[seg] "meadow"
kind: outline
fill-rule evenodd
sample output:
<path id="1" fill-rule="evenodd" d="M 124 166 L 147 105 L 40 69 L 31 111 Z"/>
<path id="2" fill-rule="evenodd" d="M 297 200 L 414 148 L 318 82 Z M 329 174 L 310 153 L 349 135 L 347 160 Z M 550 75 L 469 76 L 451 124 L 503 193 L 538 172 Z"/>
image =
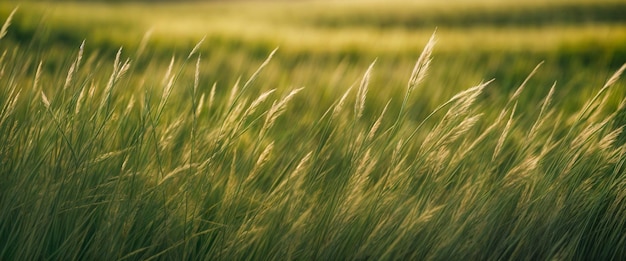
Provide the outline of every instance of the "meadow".
<path id="1" fill-rule="evenodd" d="M 508 1 L 367 1 L 102 2 L 98 1 L 0 2 L 0 67 L 0 259 L 9 260 L 469 260 L 622 259 L 626 254 L 626 88 L 622 74 L 626 67 L 626 2 L 609 0 Z"/>

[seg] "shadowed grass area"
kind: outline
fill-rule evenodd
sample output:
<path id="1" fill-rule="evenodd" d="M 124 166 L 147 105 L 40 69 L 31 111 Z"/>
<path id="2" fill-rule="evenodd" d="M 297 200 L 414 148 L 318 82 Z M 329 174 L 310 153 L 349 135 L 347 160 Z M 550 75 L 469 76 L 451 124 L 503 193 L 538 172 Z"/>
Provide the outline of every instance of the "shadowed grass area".
<path id="1" fill-rule="evenodd" d="M 122 39 L 103 32 L 102 41 L 80 38 L 99 35 L 98 30 L 67 29 L 50 13 L 51 25 L 29 26 L 26 17 L 38 4 L 24 5 L 17 13 L 6 37 L 0 40 L 0 179 L 0 260 L 67 259 L 141 260 L 336 259 L 410 260 L 421 259 L 617 259 L 626 254 L 626 176 L 625 95 L 622 64 L 615 38 L 589 38 L 610 47 L 603 53 L 579 43 L 566 48 L 558 38 L 545 49 L 507 47 L 496 39 L 484 38 L 485 44 L 503 48 L 471 52 L 447 46 L 443 27 L 434 35 L 419 36 L 406 51 L 379 51 L 372 42 L 349 49 L 314 49 L 290 43 L 274 51 L 273 41 L 208 35 L 202 43 L 190 41 L 198 35 L 172 39 L 156 35 L 142 45 L 143 28 L 125 27 L 103 15 L 101 22 L 115 30 L 128 30 Z M 189 9 L 192 5 L 160 6 L 171 11 Z M 95 6 L 70 3 L 78 11 Z M 599 35 L 601 25 L 588 30 L 589 35 Z M 119 16 L 142 4 L 128 4 Z M 514 30 L 520 39 L 533 35 Z"/>

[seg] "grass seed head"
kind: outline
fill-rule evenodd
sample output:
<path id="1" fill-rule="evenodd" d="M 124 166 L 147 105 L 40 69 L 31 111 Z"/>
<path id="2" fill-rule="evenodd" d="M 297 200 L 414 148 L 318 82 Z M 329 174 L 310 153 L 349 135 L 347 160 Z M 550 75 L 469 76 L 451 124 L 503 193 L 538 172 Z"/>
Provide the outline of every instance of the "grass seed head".
<path id="1" fill-rule="evenodd" d="M 500 153 L 502 148 L 512 126 L 514 116 L 517 105 L 517 103 L 516 103 L 513 108 L 508 121 L 507 122 L 503 131 L 499 138 L 492 157 L 492 161 L 493 161 L 497 158 Z"/>
<path id="2" fill-rule="evenodd" d="M 367 96 L 368 87 L 371 75 L 371 72 L 376 61 L 374 61 L 368 68 L 362 79 L 361 83 L 357 92 L 357 96 L 355 104 L 355 115 L 356 119 L 362 118 L 361 117 L 365 106 L 366 94 Z"/>
<path id="3" fill-rule="evenodd" d="M 380 115 L 370 129 L 368 133 L 367 140 L 372 140 L 374 137 L 382 122 L 383 117 L 391 101 L 388 101 L 384 108 L 383 109 Z"/>
<path id="4" fill-rule="evenodd" d="M 626 64 L 623 64 L 607 81 L 604 86 L 604 88 L 607 88 L 613 85 L 619 79 L 621 75 L 626 69 Z"/>
<path id="5" fill-rule="evenodd" d="M 5 36 L 6 36 L 8 29 L 11 23 L 11 21 L 18 8 L 16 8 L 18 7 L 14 8 L 5 21 L 5 22 L 0 30 L 0 39 L 1 39 Z"/>
<path id="6" fill-rule="evenodd" d="M 332 118 L 333 118 L 337 117 L 342 110 L 349 93 L 352 90 L 353 86 L 351 86 L 342 96 L 336 104 L 333 109 Z"/>
<path id="7" fill-rule="evenodd" d="M 425 46 L 412 71 L 408 85 L 407 93 L 410 94 L 415 88 L 418 85 L 422 82 L 426 75 L 430 65 L 432 58 L 431 58 L 434 46 L 436 42 L 435 37 L 436 32 L 434 32 Z"/>
<path id="8" fill-rule="evenodd" d="M 211 108 L 213 107 L 215 96 L 217 82 L 214 82 L 214 83 L 211 88 L 211 90 L 209 96 L 209 102 L 208 107 Z"/>

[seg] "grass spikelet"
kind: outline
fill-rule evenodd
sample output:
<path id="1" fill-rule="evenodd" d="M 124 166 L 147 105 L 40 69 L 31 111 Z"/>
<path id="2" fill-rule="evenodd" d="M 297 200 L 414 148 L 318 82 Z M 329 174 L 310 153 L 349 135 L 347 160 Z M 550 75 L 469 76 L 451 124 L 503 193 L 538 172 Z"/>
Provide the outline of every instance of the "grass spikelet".
<path id="1" fill-rule="evenodd" d="M 173 140 L 175 135 L 184 121 L 182 118 L 178 119 L 166 127 L 165 129 L 159 138 L 158 146 L 159 145 L 161 150 L 166 150 L 169 146 L 173 145 L 172 139 Z"/>
<path id="2" fill-rule="evenodd" d="M 285 107 L 288 102 L 299 92 L 305 88 L 303 87 L 301 87 L 293 90 L 280 101 L 277 105 L 277 112 L 280 111 L 284 110 Z"/>
<path id="3" fill-rule="evenodd" d="M 453 103 L 451 102 L 456 101 L 444 116 L 442 121 L 447 121 L 454 118 L 458 117 L 462 115 L 466 115 L 470 110 L 470 109 L 482 92 L 482 90 L 492 81 L 488 81 L 490 82 L 480 84 L 475 87 L 471 88 L 456 95 L 448 102 Z"/>
<path id="4" fill-rule="evenodd" d="M 209 100 L 208 107 L 211 108 L 212 108 L 214 103 L 215 97 L 216 88 L 217 82 L 214 82 L 214 83 L 211 88 L 209 96 Z"/>
<path id="5" fill-rule="evenodd" d="M 94 81 L 92 81 L 88 92 L 88 97 L 90 100 L 93 99 L 94 96 L 96 92 L 97 86 Z"/>
<path id="6" fill-rule="evenodd" d="M 272 127 L 275 121 L 282 113 L 284 111 L 287 104 L 295 95 L 303 89 L 302 87 L 292 91 L 282 99 L 278 102 L 274 102 L 274 103 L 268 111 L 266 117 L 260 136 L 262 137 L 266 131 Z"/>
<path id="7" fill-rule="evenodd" d="M 252 102 L 244 114 L 244 117 L 253 114 L 259 105 L 265 101 L 272 93 L 274 93 L 276 89 L 272 89 L 270 90 L 265 92 L 260 95 L 259 96 L 259 97 Z"/>
<path id="8" fill-rule="evenodd" d="M 120 48 L 117 53 L 113 64 L 113 70 L 104 91 L 105 96 L 109 93 L 114 84 L 115 80 L 117 79 L 117 75 L 120 67 L 120 59 L 122 48 Z"/>
<path id="9" fill-rule="evenodd" d="M 142 56 L 145 51 L 146 48 L 154 30 L 152 29 L 154 28 L 151 28 L 146 31 L 145 32 L 138 46 L 136 54 L 136 58 L 138 58 Z"/>
<path id="10" fill-rule="evenodd" d="M 429 166 L 427 167 L 434 173 L 440 173 L 444 169 L 447 164 L 445 164 L 447 160 L 450 156 L 451 155 L 450 151 L 451 150 L 446 147 L 439 147 L 435 152 L 429 153 L 425 161 L 426 162 L 425 166 Z"/>
<path id="11" fill-rule="evenodd" d="M 300 186 L 302 185 L 302 179 L 301 174 L 307 167 L 312 156 L 312 152 L 309 152 L 301 159 L 295 169 L 291 172 L 287 178 L 283 179 L 281 183 L 273 190 L 272 194 L 280 193 L 284 190 L 286 185 L 291 182 L 295 186 L 290 186 L 290 190 L 296 191 L 300 190 Z"/>
<path id="12" fill-rule="evenodd" d="M 579 135 L 574 138 L 571 143 L 571 147 L 577 149 L 582 147 L 588 144 L 589 139 L 594 135 L 598 133 L 603 128 L 605 124 L 603 123 L 594 123 L 596 124 L 591 124 L 589 125 L 579 133 Z"/>
<path id="13" fill-rule="evenodd" d="M 128 116 L 133 108 L 135 104 L 135 96 L 133 95 L 131 95 L 129 99 L 129 101 L 125 109 L 123 114 L 124 116 Z M 82 95 L 82 92 L 81 93 Z"/>
<path id="14" fill-rule="evenodd" d="M 175 61 L 175 56 L 172 56 L 172 57 L 169 64 L 163 79 L 161 85 L 166 86 L 170 80 L 171 76 L 173 72 L 173 68 Z"/>
<path id="15" fill-rule="evenodd" d="M 597 93 L 592 99 L 588 100 L 583 108 L 579 113 L 576 118 L 575 123 L 571 126 L 570 133 L 577 125 L 587 114 L 587 112 L 592 111 L 600 105 L 596 103 L 600 96 L 608 90 L 608 88 L 612 86 L 619 78 L 623 72 L 626 68 L 626 64 L 623 64 L 606 82 L 604 86 Z"/>
<path id="16" fill-rule="evenodd" d="M 80 67 L 82 59 L 84 52 L 85 40 L 83 40 L 80 45 L 78 54 L 75 62 L 76 66 L 76 70 L 78 70 Z"/>
<path id="17" fill-rule="evenodd" d="M 494 81 L 493 79 L 486 82 L 482 83 L 463 91 L 458 93 L 455 95 L 445 103 L 444 104 L 444 105 L 448 104 L 465 97 L 472 97 L 474 98 L 466 99 L 467 100 L 473 101 L 482 91 L 487 85 Z"/>
<path id="18" fill-rule="evenodd" d="M 382 122 L 383 117 L 391 101 L 388 101 L 382 111 L 380 115 L 370 129 L 367 136 L 367 140 L 371 141 L 374 137 Z"/>
<path id="19" fill-rule="evenodd" d="M 265 147 L 265 148 L 259 156 L 252 170 L 244 182 L 245 183 L 249 183 L 253 181 L 257 175 L 259 171 L 265 164 L 268 160 L 270 155 L 273 150 L 274 146 L 274 142 L 271 142 L 270 144 Z"/>
<path id="20" fill-rule="evenodd" d="M 126 73 L 129 69 L 131 65 L 131 63 L 130 59 L 127 58 L 123 64 L 121 66 L 119 71 L 117 75 L 117 80 L 126 74 Z"/>
<path id="21" fill-rule="evenodd" d="M 3 78 L 6 66 L 4 63 L 5 57 L 6 59 L 7 51 L 6 49 L 5 49 L 0 57 L 0 79 L 2 79 Z"/>
<path id="22" fill-rule="evenodd" d="M 548 93 L 548 94 L 545 99 L 541 105 L 541 112 L 545 112 L 547 107 L 551 105 L 550 104 L 552 101 L 552 96 L 554 96 L 554 89 L 556 86 L 556 82 L 554 82 L 550 88 L 550 90 Z"/>
<path id="23" fill-rule="evenodd" d="M 397 133 L 399 124 L 404 116 L 407 105 L 408 100 L 410 96 L 413 91 L 425 77 L 429 67 L 431 60 L 432 51 L 434 47 L 435 43 L 435 32 L 434 32 L 425 46 L 416 63 L 413 69 L 407 85 L 407 88 L 397 117 L 392 127 L 393 131 Z"/>
<path id="24" fill-rule="evenodd" d="M 539 128 L 547 118 L 548 117 L 544 117 L 545 114 L 547 109 L 550 104 L 555 91 L 556 83 L 555 81 L 544 99 L 537 119 L 533 124 L 529 133 L 528 137 L 532 140 L 535 136 Z"/>
<path id="25" fill-rule="evenodd" d="M 469 117 L 465 119 L 451 130 L 447 138 L 446 136 L 445 144 L 448 144 L 454 142 L 464 135 L 466 133 L 475 126 L 476 123 L 482 118 L 483 114 L 482 113 L 480 114 Z"/>
<path id="26" fill-rule="evenodd" d="M 0 79 L 2 79 L 3 78 L 5 73 L 6 65 L 4 62 L 5 59 L 7 54 L 7 50 L 5 49 L 0 57 Z"/>
<path id="27" fill-rule="evenodd" d="M 50 106 L 50 102 L 48 98 L 45 94 L 43 90 L 41 92 L 41 99 L 43 103 L 47 110 Z"/>
<path id="28" fill-rule="evenodd" d="M 309 152 L 303 157 L 302 158 L 296 167 L 291 174 L 292 177 L 303 171 L 306 166 L 311 158 L 311 155 L 313 155 L 313 152 Z"/>
<path id="29" fill-rule="evenodd" d="M 623 128 L 623 126 L 612 131 L 601 139 L 598 144 L 599 148 L 602 150 L 607 150 L 611 148 L 615 142 L 622 132 Z"/>
<path id="30" fill-rule="evenodd" d="M 359 176 L 359 181 L 356 183 L 360 183 L 359 187 L 363 186 L 365 181 L 367 177 L 372 171 L 376 163 L 376 160 L 371 157 L 371 149 L 368 149 L 360 160 L 355 172 L 355 175 Z"/>
<path id="31" fill-rule="evenodd" d="M 243 103 L 239 103 L 234 106 L 231 111 L 226 115 L 220 130 L 220 135 L 225 134 L 229 134 L 229 133 L 234 135 L 236 130 L 240 127 L 240 124 L 238 124 L 240 117 L 244 111 L 244 108 L 245 104 Z M 226 146 L 226 144 L 223 145 Z"/>
<path id="32" fill-rule="evenodd" d="M 412 140 L 413 138 L 425 123 L 438 112 L 447 106 L 451 104 L 460 99 L 464 99 L 456 108 L 452 108 L 448 110 L 448 111 L 442 120 L 442 123 L 446 121 L 450 118 L 467 112 L 467 108 L 469 108 L 487 85 L 494 80 L 489 81 L 470 88 L 455 95 L 450 99 L 446 102 L 440 105 L 436 108 L 423 120 L 419 124 L 408 137 L 405 141 L 405 143 L 402 147 Z M 432 131 L 427 134 L 427 138 L 422 144 L 422 145 L 430 143 L 427 140 L 434 138 L 436 136 L 436 132 Z M 393 125 L 397 125 L 398 121 Z"/>
<path id="33" fill-rule="evenodd" d="M 522 83 L 511 96 L 509 99 L 509 103 L 517 99 L 522 92 L 527 83 L 538 70 L 544 62 L 542 61 L 537 65 L 525 79 Z"/>
<path id="34" fill-rule="evenodd" d="M 33 83 L 33 90 L 37 90 L 38 88 L 41 75 L 41 72 L 43 61 L 40 61 L 37 67 L 34 80 Z"/>
<path id="35" fill-rule="evenodd" d="M 229 105 L 233 106 L 239 91 L 239 86 L 241 78 L 239 76 L 234 84 L 229 97 L 228 102 Z"/>
<path id="36" fill-rule="evenodd" d="M 244 84 L 242 88 L 242 90 L 244 90 L 257 78 L 259 74 L 265 66 L 267 66 L 278 49 L 278 47 L 273 50 L 259 67 Z"/>
<path id="37" fill-rule="evenodd" d="M 332 117 L 330 118 L 334 118 L 338 116 L 342 110 L 349 93 L 350 93 L 353 87 L 352 85 L 342 96 L 336 104 L 333 109 Z"/>
<path id="38" fill-rule="evenodd" d="M 603 87 L 603 89 L 612 86 L 620 77 L 626 68 L 626 64 L 624 64 L 608 79 Z"/>
<path id="39" fill-rule="evenodd" d="M 421 150 L 427 150 L 429 151 L 437 148 L 441 146 L 445 146 L 456 141 L 460 137 L 474 126 L 477 121 L 481 118 L 482 114 L 479 114 L 474 116 L 466 118 L 457 125 L 452 127 L 441 124 L 427 134 L 420 147 Z"/>
<path id="40" fill-rule="evenodd" d="M 302 213 L 293 223 L 290 229 L 289 234 L 298 234 L 305 230 L 304 228 L 307 227 L 307 223 L 309 223 L 311 219 L 312 214 L 314 210 L 314 207 L 310 207 Z"/>
<path id="41" fill-rule="evenodd" d="M 189 54 L 187 58 L 188 59 L 189 59 L 197 52 L 204 41 L 206 37 L 207 36 L 203 36 L 203 38 L 194 46 L 192 50 Z"/>
<path id="42" fill-rule="evenodd" d="M 365 197 L 366 191 L 366 187 L 368 184 L 369 176 L 373 170 L 377 163 L 376 159 L 371 157 L 371 149 L 368 149 L 359 161 L 354 173 L 350 176 L 349 187 L 346 191 L 347 195 L 343 203 L 343 209 L 342 214 L 345 219 L 350 219 L 358 213 L 358 208 L 362 206 L 362 201 Z"/>
<path id="43" fill-rule="evenodd" d="M 180 173 L 184 172 L 192 168 L 194 168 L 198 166 L 198 164 L 189 164 L 189 163 L 177 167 L 164 175 L 162 179 L 159 181 L 158 185 L 161 185 L 165 183 L 165 181 L 169 180 L 175 177 Z"/>
<path id="44" fill-rule="evenodd" d="M 63 89 L 67 89 L 68 85 L 69 86 L 73 76 L 75 68 L 75 63 L 73 63 L 70 67 L 67 75 L 65 83 Z"/>
<path id="45" fill-rule="evenodd" d="M 502 133 L 499 138 L 493 153 L 492 160 L 493 162 L 497 158 L 500 153 L 506 139 L 511 128 L 515 112 L 517 106 L 517 102 L 513 108 L 510 115 L 509 120 L 508 120 Z"/>
<path id="46" fill-rule="evenodd" d="M 485 140 L 490 133 L 496 129 L 496 128 L 504 118 L 504 117 L 507 113 L 500 113 L 497 119 L 481 133 L 481 135 L 477 138 L 468 146 L 466 146 L 464 150 L 460 153 L 455 153 L 454 158 L 456 160 L 462 159 L 465 155 L 470 152 Z"/>
<path id="47" fill-rule="evenodd" d="M 274 147 L 274 142 L 271 142 L 270 144 L 266 146 L 266 147 L 262 152 L 259 157 L 256 163 L 255 162 L 255 167 L 259 167 L 263 165 L 268 159 L 270 154 Z"/>
<path id="48" fill-rule="evenodd" d="M 173 56 L 170 61 L 170 63 L 167 70 L 162 82 L 163 86 L 162 96 L 161 97 L 159 107 L 160 108 L 162 109 L 169 97 L 171 93 L 173 84 L 175 79 L 175 75 L 172 74 L 173 66 L 175 61 L 175 57 Z"/>
<path id="49" fill-rule="evenodd" d="M 4 106 L 0 112 L 0 126 L 2 126 L 5 121 L 8 117 L 9 115 L 13 113 L 21 93 L 21 89 L 16 91 L 16 87 L 14 84 L 7 97 L 8 98 L 10 99 L 8 103 Z"/>
<path id="50" fill-rule="evenodd" d="M 506 174 L 505 178 L 506 182 L 505 186 L 510 186 L 521 185 L 520 181 L 528 177 L 537 167 L 541 158 L 542 157 L 536 156 L 530 156 L 526 158 L 523 162 L 518 165 L 514 167 Z"/>
<path id="51" fill-rule="evenodd" d="M 112 75 L 114 75 L 119 71 L 120 67 L 120 62 L 122 50 L 123 48 L 120 47 L 117 52 L 116 55 L 113 65 L 113 71 Z"/>
<path id="52" fill-rule="evenodd" d="M 201 114 L 204 104 L 205 99 L 205 95 L 203 92 L 198 102 L 195 113 L 197 117 L 198 116 Z"/>
<path id="53" fill-rule="evenodd" d="M 429 67 L 432 59 L 431 57 L 434 46 L 436 42 L 435 38 L 436 32 L 434 32 L 425 46 L 416 63 L 413 69 L 408 83 L 407 96 L 414 90 L 417 85 L 422 82 L 425 77 Z"/>
<path id="54" fill-rule="evenodd" d="M 101 109 L 106 104 L 110 102 L 111 97 L 111 93 L 114 86 L 118 81 L 126 72 L 130 66 L 130 60 L 127 59 L 124 63 L 120 63 L 122 48 L 119 48 L 113 66 L 113 70 L 110 77 L 108 82 L 104 90 L 102 99 L 100 105 Z"/>
<path id="55" fill-rule="evenodd" d="M 113 151 L 101 154 L 90 162 L 88 163 L 93 164 L 98 163 L 109 159 L 123 154 L 124 153 L 130 150 L 132 148 L 128 148 L 120 150 L 114 151 Z"/>
<path id="56" fill-rule="evenodd" d="M 312 155 L 312 152 L 309 152 L 302 158 L 294 170 L 289 177 L 290 180 L 296 180 L 295 187 L 294 187 L 296 191 L 300 190 L 302 185 L 303 177 L 302 178 L 302 173 L 308 165 Z"/>
<path id="57" fill-rule="evenodd" d="M 198 88 L 200 75 L 200 67 L 201 55 L 198 55 L 196 62 L 194 74 L 193 91 L 193 92 L 194 97 L 196 93 Z"/>
<path id="58" fill-rule="evenodd" d="M 372 69 L 376 62 L 376 59 L 375 61 L 371 63 L 363 77 L 363 78 L 357 92 L 357 96 L 355 104 L 355 109 L 354 111 L 356 119 L 360 119 L 362 115 L 365 105 L 366 97 Z"/>
<path id="59" fill-rule="evenodd" d="M 76 59 L 71 65 L 69 69 L 63 89 L 67 89 L 69 86 L 72 80 L 74 73 L 79 69 L 83 54 L 85 40 L 84 42 L 84 39 L 79 48 L 79 51 Z"/>
<path id="60" fill-rule="evenodd" d="M 6 36 L 8 29 L 11 23 L 12 19 L 14 15 L 18 9 L 18 7 L 17 7 L 15 8 L 14 8 L 5 21 L 5 22 L 0 30 L 0 39 L 1 39 L 5 36 Z"/>
<path id="61" fill-rule="evenodd" d="M 83 100 L 85 97 L 85 92 L 86 92 L 85 88 L 82 88 L 76 101 L 75 112 L 75 114 L 78 114 L 80 111 L 82 106 Z"/>

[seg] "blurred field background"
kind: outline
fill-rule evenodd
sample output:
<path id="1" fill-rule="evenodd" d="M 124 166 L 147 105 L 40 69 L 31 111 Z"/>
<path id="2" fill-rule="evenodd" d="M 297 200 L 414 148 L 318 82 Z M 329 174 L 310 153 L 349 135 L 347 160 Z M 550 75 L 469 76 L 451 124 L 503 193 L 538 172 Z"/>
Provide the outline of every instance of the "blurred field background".
<path id="1" fill-rule="evenodd" d="M 626 121 L 626 86 L 619 76 L 626 59 L 626 1 L 612 0 L 499 1 L 493 0 L 205 1 L 1 1 L 0 22 L 15 10 L 4 37 L 0 37 L 0 208 L 0 260 L 64 259 L 145 260 L 195 260 L 272 259 L 353 260 L 618 259 L 626 254 L 626 135 L 621 130 Z"/>
<path id="2" fill-rule="evenodd" d="M 333 92 L 351 85 L 373 60 L 377 59 L 377 71 L 372 80 L 374 84 L 383 83 L 393 86 L 404 86 L 416 58 L 429 37 L 436 30 L 438 40 L 432 69 L 426 85 L 430 90 L 423 93 L 421 102 L 432 106 L 441 102 L 447 97 L 482 80 L 495 78 L 494 96 L 505 94 L 525 77 L 536 64 L 545 60 L 544 67 L 535 79 L 545 85 L 531 90 L 539 98 L 544 96 L 552 81 L 560 82 L 559 98 L 567 97 L 573 103 L 589 95 L 589 86 L 597 85 L 626 60 L 626 4 L 622 1 L 609 0 L 593 1 L 487 1 L 396 1 L 165 1 L 111 2 L 89 1 L 22 3 L 8 39 L 44 46 L 44 50 L 75 48 L 85 39 L 87 50 L 99 50 L 112 58 L 119 47 L 123 46 L 126 53 L 133 54 L 143 43 L 141 57 L 136 58 L 136 65 L 155 58 L 167 60 L 174 54 L 184 54 L 205 36 L 202 46 L 206 82 L 220 82 L 230 85 L 240 76 L 249 74 L 276 46 L 280 49 L 268 71 L 289 72 L 271 74 L 269 82 L 311 87 L 307 92 Z M 386 88 L 375 95 L 383 101 L 392 96 L 393 88 Z M 4 16 L 17 4 L 6 1 L 2 7 Z"/>

